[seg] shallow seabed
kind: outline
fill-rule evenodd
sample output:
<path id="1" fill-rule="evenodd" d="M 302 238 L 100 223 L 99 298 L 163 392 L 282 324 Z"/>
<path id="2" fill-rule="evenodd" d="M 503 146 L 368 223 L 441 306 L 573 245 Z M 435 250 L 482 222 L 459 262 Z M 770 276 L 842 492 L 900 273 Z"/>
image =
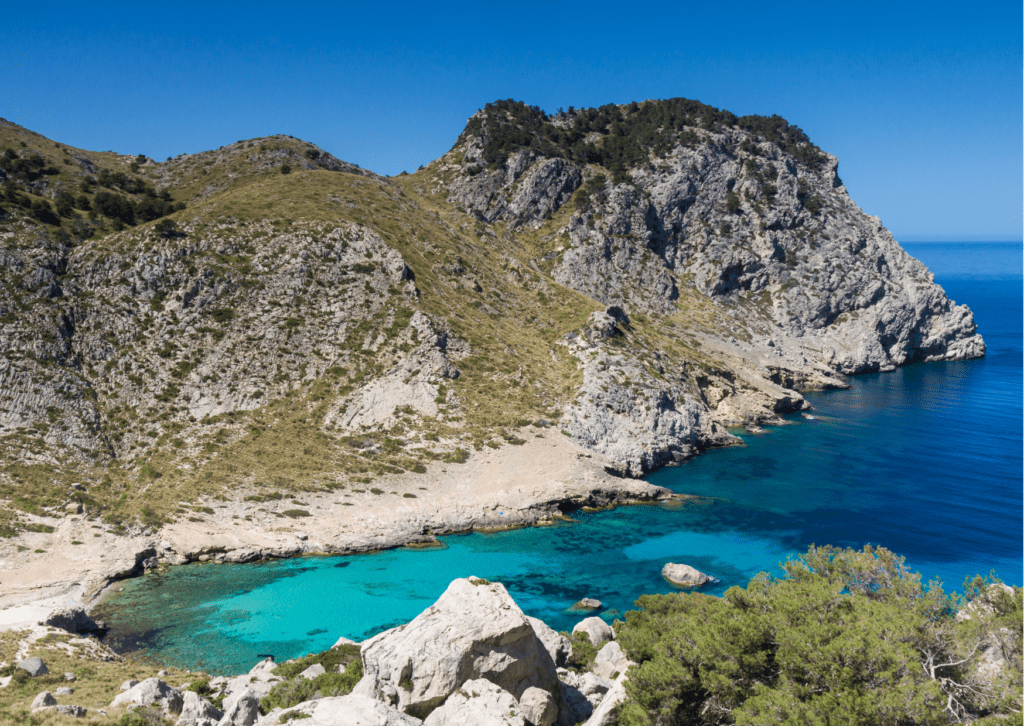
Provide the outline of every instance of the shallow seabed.
<path id="1" fill-rule="evenodd" d="M 952 298 L 970 305 L 990 350 L 985 360 L 912 365 L 892 373 L 856 378 L 850 390 L 809 394 L 815 419 L 793 416 L 791 424 L 744 437 L 747 446 L 712 451 L 682 466 L 656 472 L 651 482 L 700 497 L 679 508 L 640 506 L 575 516 L 576 523 L 508 532 L 444 537 L 445 549 L 392 551 L 343 557 L 312 557 L 250 565 L 192 565 L 130 581 L 102 606 L 102 616 L 113 625 L 108 642 L 119 650 L 141 650 L 165 663 L 219 673 L 248 671 L 259 654 L 273 653 L 278 660 L 328 648 L 341 634 L 358 640 L 410 619 L 434 601 L 452 579 L 472 574 L 503 582 L 524 610 L 558 629 L 570 629 L 580 616 L 565 609 L 584 595 L 602 600 L 609 621 L 631 607 L 638 594 L 672 590 L 659 574 L 665 561 L 686 562 L 722 580 L 707 592 L 720 593 L 764 570 L 778 572 L 778 563 L 812 543 L 859 547 L 867 543 L 883 545 L 905 556 L 912 568 L 957 590 L 965 577 L 992 569 L 1008 583 L 1022 584 L 1022 392 L 1021 245 L 1015 244 L 960 245 L 906 244 L 907 250 L 929 265 Z"/>

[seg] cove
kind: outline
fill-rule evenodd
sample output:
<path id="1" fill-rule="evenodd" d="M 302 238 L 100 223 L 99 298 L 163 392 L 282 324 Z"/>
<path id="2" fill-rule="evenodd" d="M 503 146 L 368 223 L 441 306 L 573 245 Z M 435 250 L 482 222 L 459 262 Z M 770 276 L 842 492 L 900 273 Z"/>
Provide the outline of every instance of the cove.
<path id="1" fill-rule="evenodd" d="M 651 482 L 697 497 L 681 507 L 633 506 L 600 513 L 575 513 L 573 522 L 546 528 L 444 537 L 444 549 L 391 551 L 342 557 L 310 557 L 252 565 L 188 565 L 130 581 L 102 605 L 98 615 L 112 624 L 107 642 L 119 651 L 139 651 L 167 664 L 225 674 L 247 671 L 261 653 L 273 653 L 278 660 L 326 649 L 341 635 L 359 640 L 412 618 L 435 600 L 452 579 L 472 574 L 503 582 L 523 609 L 557 629 L 570 629 L 582 616 L 566 609 L 584 595 L 602 600 L 609 621 L 632 607 L 638 594 L 672 591 L 659 572 L 665 561 L 686 562 L 722 580 L 704 591 L 718 594 L 764 570 L 779 573 L 778 564 L 813 543 L 844 546 L 883 545 L 905 556 L 911 569 L 944 582 L 947 590 L 959 589 L 965 577 L 994 571 L 1008 583 L 1022 584 L 1021 245 L 1013 244 L 960 245 L 945 243 L 906 245 L 907 250 L 929 265 L 952 298 L 970 305 L 988 346 L 988 357 L 975 361 L 911 365 L 891 373 L 855 378 L 850 390 L 808 394 L 815 418 L 791 417 L 791 423 L 755 436 L 739 432 L 747 446 L 711 451 L 688 463 L 652 474 Z"/>

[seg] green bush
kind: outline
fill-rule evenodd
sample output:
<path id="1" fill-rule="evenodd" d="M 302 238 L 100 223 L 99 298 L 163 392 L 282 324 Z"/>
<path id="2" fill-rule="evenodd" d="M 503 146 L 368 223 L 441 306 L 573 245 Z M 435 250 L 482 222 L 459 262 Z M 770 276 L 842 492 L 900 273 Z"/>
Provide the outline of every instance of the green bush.
<path id="1" fill-rule="evenodd" d="M 289 708 L 310 699 L 348 695 L 363 675 L 362 661 L 357 657 L 349 662 L 343 673 L 325 673 L 313 679 L 308 679 L 298 676 L 277 685 L 259 703 L 260 710 L 264 715 L 275 708 Z"/>
<path id="2" fill-rule="evenodd" d="M 636 663 L 626 684 L 628 698 L 619 715 L 622 726 L 664 724 L 900 724 L 944 724 L 1017 709 L 1021 691 L 1021 589 L 1011 596 L 992 586 L 994 577 L 968 583 L 968 597 L 946 596 L 938 582 L 923 588 L 919 576 L 906 570 L 903 559 L 886 550 L 867 547 L 862 551 L 812 547 L 804 556 L 786 563 L 781 580 L 761 573 L 744 588 L 733 587 L 721 598 L 700 594 L 643 595 L 617 632 L 620 645 Z M 998 641 L 1009 662 L 997 683 L 986 683 L 976 671 L 983 643 Z M 978 602 L 971 619 L 958 622 L 954 615 L 970 601 Z"/>
<path id="3" fill-rule="evenodd" d="M 730 190 L 727 195 L 726 200 L 726 208 L 729 213 L 734 214 L 739 213 L 741 206 L 741 201 L 739 195 L 734 191 Z"/>
<path id="4" fill-rule="evenodd" d="M 354 660 L 358 660 L 360 653 L 360 645 L 343 644 L 317 654 L 312 654 L 288 663 L 279 664 L 274 670 L 274 674 L 285 679 L 292 678 L 313 665 L 318 664 L 323 665 L 327 671 L 335 670 L 338 665 L 348 665 Z"/>

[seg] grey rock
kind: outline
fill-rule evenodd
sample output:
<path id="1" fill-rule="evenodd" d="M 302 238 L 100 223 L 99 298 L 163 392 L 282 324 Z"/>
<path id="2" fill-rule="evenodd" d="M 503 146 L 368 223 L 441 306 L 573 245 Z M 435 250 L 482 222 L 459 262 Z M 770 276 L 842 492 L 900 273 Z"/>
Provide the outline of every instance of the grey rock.
<path id="1" fill-rule="evenodd" d="M 586 611 L 589 610 L 600 610 L 603 606 L 602 602 L 599 600 L 591 598 L 584 598 L 573 604 L 570 609 L 579 611 L 580 610 Z"/>
<path id="2" fill-rule="evenodd" d="M 381 700 L 417 717 L 426 717 L 467 681 L 484 678 L 516 697 L 532 686 L 557 693 L 559 687 L 555 664 L 527 618 L 500 583 L 488 583 L 478 578 L 454 580 L 437 601 L 409 623 L 387 631 L 363 643 L 361 651 L 365 676 L 352 692 Z"/>
<path id="3" fill-rule="evenodd" d="M 717 582 L 716 579 L 705 574 L 688 565 L 672 563 L 667 563 L 663 568 L 661 572 L 662 576 L 673 585 L 688 587 L 698 587 L 710 582 Z"/>
<path id="4" fill-rule="evenodd" d="M 337 647 L 343 645 L 357 645 L 361 644 L 344 636 L 340 636 L 337 640 L 332 647 Z"/>
<path id="5" fill-rule="evenodd" d="M 184 691 L 183 696 L 183 701 L 181 713 L 176 726 L 198 726 L 203 722 L 211 722 L 215 724 L 223 717 L 224 713 L 207 700 L 196 693 L 191 691 Z"/>
<path id="6" fill-rule="evenodd" d="M 587 720 L 583 726 L 613 726 L 616 722 L 616 709 L 625 699 L 626 695 L 623 678 L 619 678 L 604 696 L 600 703 Z"/>
<path id="7" fill-rule="evenodd" d="M 54 694 L 57 696 L 71 695 L 74 693 L 74 689 L 67 687 L 60 687 L 55 690 Z"/>
<path id="8" fill-rule="evenodd" d="M 549 692 L 536 688 L 529 688 L 523 694 L 519 701 L 519 708 L 524 721 L 533 726 L 552 726 L 557 718 L 558 709 L 555 700 Z"/>
<path id="9" fill-rule="evenodd" d="M 73 682 L 77 680 L 76 674 L 69 672 L 64 673 L 64 680 L 67 682 Z"/>
<path id="10" fill-rule="evenodd" d="M 573 635 L 580 633 L 584 633 L 595 647 L 599 647 L 605 642 L 614 639 L 614 633 L 610 627 L 600 617 L 592 616 L 581 621 L 575 625 L 572 631 Z"/>
<path id="11" fill-rule="evenodd" d="M 330 697 L 304 702 L 292 708 L 283 710 L 276 709 L 260 720 L 260 724 L 277 725 L 281 717 L 290 713 L 300 713 L 311 717 L 290 722 L 307 726 L 418 726 L 423 722 L 381 702 L 368 697 L 355 694 L 339 697 Z"/>
<path id="12" fill-rule="evenodd" d="M 326 670 L 322 664 L 317 663 L 310 666 L 299 674 L 302 677 L 306 679 L 311 680 L 322 674 L 326 673 Z"/>
<path id="13" fill-rule="evenodd" d="M 17 668 L 27 672 L 31 677 L 35 677 L 43 675 L 47 675 L 49 671 L 42 659 L 38 657 L 32 657 L 22 660 L 17 664 Z"/>
<path id="14" fill-rule="evenodd" d="M 53 611 L 41 624 L 62 629 L 72 633 L 86 632 L 96 629 L 96 624 L 86 613 L 83 607 L 67 607 Z"/>
<path id="15" fill-rule="evenodd" d="M 245 689 L 225 698 L 223 715 L 218 723 L 218 726 L 252 726 L 259 717 L 259 705 L 260 697 L 254 690 Z"/>
<path id="16" fill-rule="evenodd" d="M 110 708 L 132 704 L 142 706 L 158 707 L 168 716 L 178 716 L 182 710 L 183 700 L 181 693 L 158 678 L 152 677 L 140 682 L 116 696 L 110 704 Z"/>
<path id="17" fill-rule="evenodd" d="M 124 682 L 120 685 L 119 690 L 123 692 L 129 690 L 135 686 L 140 682 L 133 679 L 129 679 Z"/>
<path id="18" fill-rule="evenodd" d="M 563 668 L 571 657 L 573 653 L 571 641 L 567 638 L 551 628 L 545 623 L 539 619 L 527 616 L 527 619 L 557 668 Z"/>
<path id="19" fill-rule="evenodd" d="M 43 691 L 36 696 L 32 702 L 30 708 L 34 710 L 35 709 L 44 708 L 57 705 L 57 703 L 53 695 L 48 691 Z"/>
<path id="20" fill-rule="evenodd" d="M 424 720 L 424 726 L 526 726 L 517 701 L 511 694 L 485 679 L 475 679 L 466 682 Z"/>
<path id="21" fill-rule="evenodd" d="M 616 679 L 619 675 L 624 674 L 633 663 L 628 659 L 617 642 L 611 641 L 602 646 L 595 657 L 593 672 L 600 677 L 611 680 Z"/>
<path id="22" fill-rule="evenodd" d="M 614 681 L 610 679 L 604 678 L 592 672 L 586 672 L 580 677 L 579 682 L 578 689 L 590 702 L 595 708 L 599 705 L 608 691 L 613 687 Z"/>
<path id="23" fill-rule="evenodd" d="M 87 708 L 78 705 L 65 704 L 54 706 L 53 711 L 57 714 L 77 718 L 84 718 L 87 714 Z"/>

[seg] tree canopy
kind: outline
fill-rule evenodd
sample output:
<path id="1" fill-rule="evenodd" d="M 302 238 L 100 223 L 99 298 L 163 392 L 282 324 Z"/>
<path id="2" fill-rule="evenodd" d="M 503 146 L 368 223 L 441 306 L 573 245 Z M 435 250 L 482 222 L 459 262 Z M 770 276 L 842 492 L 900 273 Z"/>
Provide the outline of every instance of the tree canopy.
<path id="1" fill-rule="evenodd" d="M 623 726 L 685 724 L 848 724 L 877 725 L 942 724 L 972 720 L 991 713 L 1021 711 L 1021 588 L 1007 589 L 992 576 L 968 581 L 964 596 L 946 595 L 937 581 L 922 587 L 920 575 L 906 570 L 904 560 L 886 549 L 867 547 L 860 551 L 817 546 L 785 565 L 783 578 L 760 574 L 744 588 L 733 587 L 721 598 L 700 594 L 643 595 L 618 632 L 620 645 L 638 665 L 630 669 L 626 686 L 628 698 L 619 715 Z M 989 667 L 993 660 L 1006 660 L 1001 670 Z"/>

